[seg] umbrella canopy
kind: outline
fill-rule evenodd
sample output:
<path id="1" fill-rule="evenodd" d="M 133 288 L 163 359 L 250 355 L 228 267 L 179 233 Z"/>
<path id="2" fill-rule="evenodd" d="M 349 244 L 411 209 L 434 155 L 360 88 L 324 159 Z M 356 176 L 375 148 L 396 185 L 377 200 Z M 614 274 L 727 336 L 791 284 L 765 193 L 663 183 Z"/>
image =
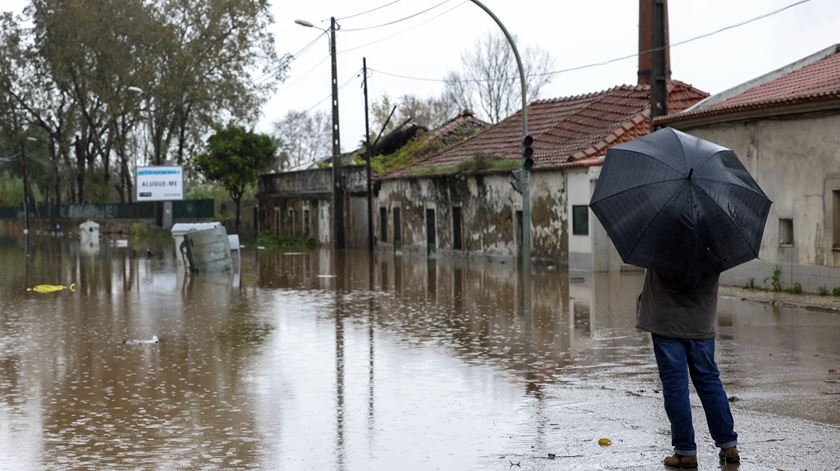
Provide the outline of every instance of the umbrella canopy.
<path id="1" fill-rule="evenodd" d="M 653 270 L 662 275 L 694 284 L 757 257 L 771 202 L 731 150 L 671 128 L 665 128 L 608 150 L 590 205 L 625 262 Z"/>

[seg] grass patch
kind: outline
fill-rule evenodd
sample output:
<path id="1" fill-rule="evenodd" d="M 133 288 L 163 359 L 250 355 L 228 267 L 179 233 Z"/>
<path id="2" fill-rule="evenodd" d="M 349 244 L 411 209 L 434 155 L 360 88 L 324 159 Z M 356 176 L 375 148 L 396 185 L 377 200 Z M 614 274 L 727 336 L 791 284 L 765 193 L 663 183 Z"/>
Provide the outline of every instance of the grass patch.
<path id="1" fill-rule="evenodd" d="M 785 292 L 793 294 L 800 294 L 803 292 L 801 284 L 799 282 L 795 282 L 792 286 L 784 290 Z"/>
<path id="2" fill-rule="evenodd" d="M 776 265 L 770 277 L 764 279 L 765 284 L 770 280 L 771 284 L 770 290 L 774 292 L 778 292 L 782 291 L 781 278 L 781 273 L 782 273 L 780 265 Z"/>
<path id="3" fill-rule="evenodd" d="M 462 160 L 454 164 L 431 166 L 414 169 L 410 170 L 410 175 L 415 176 L 437 175 L 444 174 L 457 174 L 476 173 L 484 171 L 501 171 L 517 169 L 521 167 L 522 163 L 520 159 L 493 159 L 487 156 L 481 155 L 475 157 Z"/>
<path id="4" fill-rule="evenodd" d="M 310 237 L 304 237 L 284 235 L 278 236 L 268 233 L 264 233 L 257 237 L 256 243 L 258 246 L 262 246 L 268 249 L 297 249 L 299 250 L 311 248 L 315 246 L 315 240 Z"/>

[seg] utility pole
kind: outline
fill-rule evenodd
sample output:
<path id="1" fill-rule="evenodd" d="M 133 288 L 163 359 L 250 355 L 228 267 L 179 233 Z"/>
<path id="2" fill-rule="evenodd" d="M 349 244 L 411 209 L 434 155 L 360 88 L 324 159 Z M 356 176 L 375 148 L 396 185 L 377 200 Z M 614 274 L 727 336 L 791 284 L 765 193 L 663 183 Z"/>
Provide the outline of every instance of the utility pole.
<path id="1" fill-rule="evenodd" d="M 652 52 L 650 104 L 650 117 L 652 122 L 655 117 L 668 114 L 666 56 L 665 27 L 666 21 L 665 4 L 665 0 L 650 0 L 652 3 Z"/>
<path id="2" fill-rule="evenodd" d="M 366 57 L 363 57 L 363 82 L 364 96 L 366 141 L 366 157 L 367 197 L 367 215 L 368 237 L 368 248 L 371 253 L 374 248 L 372 201 L 372 175 L 371 162 L 372 152 L 370 140 L 369 121 L 368 96 L 367 77 Z"/>
<path id="3" fill-rule="evenodd" d="M 331 16 L 330 31 L 331 76 L 332 84 L 332 165 L 333 195 L 334 227 L 336 248 L 346 248 L 344 220 L 344 203 L 342 183 L 342 171 L 340 157 L 339 112 L 338 95 L 336 41 L 335 33 L 337 26 L 335 18 Z"/>

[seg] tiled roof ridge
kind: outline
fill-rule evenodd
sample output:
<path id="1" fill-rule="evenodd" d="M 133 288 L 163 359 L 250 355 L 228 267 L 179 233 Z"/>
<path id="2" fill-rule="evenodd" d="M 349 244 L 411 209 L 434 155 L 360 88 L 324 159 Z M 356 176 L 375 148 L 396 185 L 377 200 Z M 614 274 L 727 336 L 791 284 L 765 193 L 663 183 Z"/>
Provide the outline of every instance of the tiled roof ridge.
<path id="1" fill-rule="evenodd" d="M 644 105 L 637 113 L 628 116 L 619 123 L 603 127 L 603 137 L 591 136 L 596 139 L 582 144 L 586 147 L 579 148 L 571 154 L 565 154 L 562 166 L 578 166 L 577 161 L 582 165 L 598 165 L 597 159 L 605 153 L 608 147 L 636 137 L 641 133 L 646 133 L 647 129 L 636 129 L 641 126 L 646 128 L 650 115 L 649 101 L 645 98 Z M 581 107 L 577 114 L 586 109 L 596 108 L 601 104 L 617 98 L 615 92 L 629 91 L 634 92 L 649 92 L 650 85 L 632 85 L 622 84 L 608 89 L 581 95 L 539 100 L 535 100 L 528 105 L 529 111 L 534 104 L 557 104 L 585 98 L 595 98 Z M 498 126 L 507 121 L 506 127 L 519 126 L 521 109 L 509 117 L 471 137 L 416 161 L 411 164 L 391 172 L 390 176 L 397 176 L 407 168 L 438 158 L 445 154 L 457 154 L 461 148 L 472 144 L 475 139 L 483 138 L 486 133 L 498 129 Z M 672 79 L 667 82 L 668 101 L 684 102 L 686 98 L 678 95 L 684 93 L 696 95 L 698 99 L 709 94 L 685 82 Z M 529 129 L 530 133 L 538 141 L 542 135 L 552 133 L 560 124 L 543 129 Z M 538 164 L 539 169 L 557 166 L 550 164 Z"/>
<path id="2" fill-rule="evenodd" d="M 649 85 L 635 85 L 621 84 L 602 90 L 574 95 L 559 97 L 541 99 L 537 99 L 529 103 L 529 108 L 535 104 L 545 104 L 562 103 L 568 101 L 572 101 L 606 95 L 617 90 L 624 90 L 643 91 L 649 88 Z M 514 115 L 519 114 L 522 110 L 518 110 Z"/>
<path id="3" fill-rule="evenodd" d="M 621 140 L 622 136 L 633 130 L 637 126 L 646 122 L 650 119 L 650 107 L 648 104 L 637 114 L 631 117 L 627 120 L 619 124 L 602 138 L 592 143 L 585 148 L 578 150 L 567 157 L 567 162 L 571 162 L 583 159 L 587 159 L 603 155 L 610 146 L 617 140 Z M 667 90 L 669 102 L 671 94 L 682 90 L 687 91 L 693 91 L 701 95 L 706 93 L 689 84 L 678 80 L 670 79 L 667 83 Z M 651 87 L 648 85 L 638 85 L 628 88 L 624 86 L 614 87 L 610 90 L 620 89 L 624 90 L 631 89 L 636 91 L 647 90 Z M 603 98 L 607 98 L 609 95 L 605 94 Z"/>
<path id="4" fill-rule="evenodd" d="M 433 130 L 427 132 L 427 141 L 430 141 L 446 135 L 451 130 L 467 122 L 472 122 L 481 127 L 486 128 L 492 124 L 482 120 L 475 116 L 475 113 L 468 109 L 466 109 Z"/>
<path id="5" fill-rule="evenodd" d="M 840 43 L 836 43 L 815 53 L 711 96 L 678 113 L 657 118 L 655 122 L 670 123 L 692 118 L 727 114 L 733 112 L 770 108 L 777 105 L 806 103 L 810 101 L 822 101 L 826 98 L 830 99 L 840 94 L 840 88 L 835 90 L 799 93 L 777 98 L 757 98 L 746 101 L 737 102 L 727 105 L 727 100 L 736 99 L 778 80 L 782 80 L 797 74 L 802 74 L 804 70 L 840 53 Z"/>
<path id="6" fill-rule="evenodd" d="M 537 99 L 529 103 L 529 108 L 535 104 L 545 104 L 562 103 L 568 101 L 572 101 L 601 96 L 605 96 L 616 91 L 647 91 L 651 88 L 649 84 L 639 84 L 635 85 L 629 84 L 620 84 L 609 88 L 597 91 L 568 96 L 541 99 Z M 667 82 L 669 92 L 676 87 L 684 87 L 698 90 L 690 84 L 676 79 L 669 79 Z M 521 112 L 521 110 L 518 110 L 513 116 Z"/>
<path id="7" fill-rule="evenodd" d="M 773 108 L 779 106 L 828 101 L 835 99 L 840 99 L 840 90 L 835 91 L 821 92 L 771 99 L 736 104 L 732 105 L 689 111 L 685 111 L 671 115 L 655 118 L 656 123 L 668 124 L 679 122 L 690 119 L 711 116 L 723 115 L 731 113 Z"/>

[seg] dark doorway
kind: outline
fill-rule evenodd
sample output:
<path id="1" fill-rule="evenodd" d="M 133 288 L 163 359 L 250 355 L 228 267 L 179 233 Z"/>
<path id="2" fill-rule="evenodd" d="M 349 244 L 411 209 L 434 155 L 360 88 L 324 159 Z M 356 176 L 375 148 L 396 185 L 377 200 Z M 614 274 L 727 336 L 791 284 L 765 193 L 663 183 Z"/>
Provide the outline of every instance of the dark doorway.
<path id="1" fill-rule="evenodd" d="M 436 232 L 435 213 L 435 209 L 427 209 L 426 212 L 427 234 L 427 255 L 433 255 L 436 250 Z"/>
<path id="2" fill-rule="evenodd" d="M 400 212 L 400 208 L 393 208 L 393 220 L 394 242 L 394 247 L 395 251 L 401 250 L 401 229 Z"/>
<path id="3" fill-rule="evenodd" d="M 380 242 L 385 243 L 387 242 L 387 208 L 383 207 L 380 207 Z"/>
<path id="4" fill-rule="evenodd" d="M 453 238 L 453 250 L 462 250 L 462 232 L 461 211 L 461 207 L 453 207 L 452 210 Z"/>

